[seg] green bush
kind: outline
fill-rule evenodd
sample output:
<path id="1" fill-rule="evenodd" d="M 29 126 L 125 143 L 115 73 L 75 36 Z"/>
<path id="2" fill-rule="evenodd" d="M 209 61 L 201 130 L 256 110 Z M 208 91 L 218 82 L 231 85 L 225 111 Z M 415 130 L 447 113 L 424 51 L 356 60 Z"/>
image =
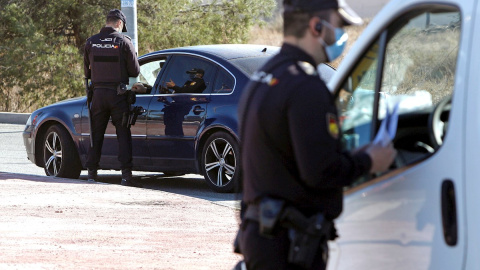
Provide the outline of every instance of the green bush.
<path id="1" fill-rule="evenodd" d="M 106 0 L 99 1 L 85 0 L 0 0 L 0 79 L 0 92 L 4 97 L 0 103 L 0 111 L 30 112 L 38 108 L 64 99 L 83 95 L 83 49 L 86 39 L 99 31 L 105 23 L 105 15 L 111 8 L 120 8 L 120 1 Z M 173 47 L 221 43 L 247 43 L 251 26 L 259 24 L 273 12 L 276 4 L 274 0 L 214 0 L 209 2 L 193 0 L 138 0 L 137 5 L 139 55 L 153 51 Z"/>

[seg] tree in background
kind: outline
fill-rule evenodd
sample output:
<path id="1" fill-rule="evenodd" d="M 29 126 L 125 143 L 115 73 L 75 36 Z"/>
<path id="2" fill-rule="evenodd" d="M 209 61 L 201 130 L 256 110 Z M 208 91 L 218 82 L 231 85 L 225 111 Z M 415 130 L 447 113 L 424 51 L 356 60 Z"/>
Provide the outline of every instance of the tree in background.
<path id="1" fill-rule="evenodd" d="M 0 0 L 0 86 L 0 92 L 4 98 L 0 104 L 0 111 L 30 112 L 37 108 L 64 99 L 83 95 L 83 48 L 86 38 L 98 32 L 105 23 L 105 15 L 111 8 L 120 8 L 120 0 Z M 137 0 L 138 22 L 139 54 L 172 47 L 220 43 L 246 43 L 251 26 L 261 23 L 263 18 L 270 16 L 275 7 L 275 0 L 215 0 L 209 1 L 183 0 Z"/>

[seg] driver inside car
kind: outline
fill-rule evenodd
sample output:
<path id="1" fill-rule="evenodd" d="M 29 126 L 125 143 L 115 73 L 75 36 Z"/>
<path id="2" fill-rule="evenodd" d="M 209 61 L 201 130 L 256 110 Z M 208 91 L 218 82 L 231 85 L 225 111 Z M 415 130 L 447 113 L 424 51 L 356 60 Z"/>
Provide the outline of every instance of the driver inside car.
<path id="1" fill-rule="evenodd" d="M 175 83 L 171 78 L 169 82 L 166 83 L 166 85 L 167 89 L 171 89 L 174 91 L 171 93 L 201 93 L 206 89 L 206 85 L 204 79 L 203 80 L 204 74 L 204 70 L 199 68 L 194 68 L 185 72 L 190 75 L 190 79 L 185 82 L 183 86 L 179 86 L 175 84 Z"/>

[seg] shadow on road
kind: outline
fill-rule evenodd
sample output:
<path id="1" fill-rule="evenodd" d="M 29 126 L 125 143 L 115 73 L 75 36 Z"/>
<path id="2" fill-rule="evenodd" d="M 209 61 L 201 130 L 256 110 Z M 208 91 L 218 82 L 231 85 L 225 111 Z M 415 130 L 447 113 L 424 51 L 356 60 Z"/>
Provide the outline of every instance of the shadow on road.
<path id="1" fill-rule="evenodd" d="M 163 173 L 133 172 L 134 180 L 142 184 L 144 188 L 163 191 L 198 198 L 208 200 L 213 202 L 226 201 L 236 201 L 240 200 L 240 194 L 234 193 L 217 193 L 211 190 L 205 182 L 203 176 L 194 174 L 190 174 L 179 176 L 165 176 Z M 98 181 L 103 183 L 116 184 L 120 184 L 121 178 L 120 172 L 112 171 L 106 171 L 106 173 L 98 172 Z M 87 180 L 87 174 L 80 175 L 80 180 Z"/>

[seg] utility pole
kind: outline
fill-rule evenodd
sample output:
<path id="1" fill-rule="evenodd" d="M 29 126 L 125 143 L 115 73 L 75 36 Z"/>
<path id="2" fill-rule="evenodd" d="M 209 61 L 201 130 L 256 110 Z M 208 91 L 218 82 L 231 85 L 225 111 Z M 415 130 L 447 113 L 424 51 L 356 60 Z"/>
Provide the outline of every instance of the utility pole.
<path id="1" fill-rule="evenodd" d="M 135 48 L 135 50 L 138 56 L 138 44 L 137 23 L 137 0 L 121 0 L 121 9 L 124 14 L 125 14 L 127 21 L 127 26 L 128 32 L 125 34 L 130 37 Z"/>
<path id="2" fill-rule="evenodd" d="M 127 21 L 127 30 L 128 30 L 125 34 L 129 36 L 130 37 L 135 49 L 135 51 L 138 57 L 138 45 L 137 22 L 137 0 L 121 0 L 121 9 L 124 14 L 125 14 Z M 130 77 L 129 80 L 129 84 L 132 85 L 136 82 L 138 81 L 138 77 Z"/>

